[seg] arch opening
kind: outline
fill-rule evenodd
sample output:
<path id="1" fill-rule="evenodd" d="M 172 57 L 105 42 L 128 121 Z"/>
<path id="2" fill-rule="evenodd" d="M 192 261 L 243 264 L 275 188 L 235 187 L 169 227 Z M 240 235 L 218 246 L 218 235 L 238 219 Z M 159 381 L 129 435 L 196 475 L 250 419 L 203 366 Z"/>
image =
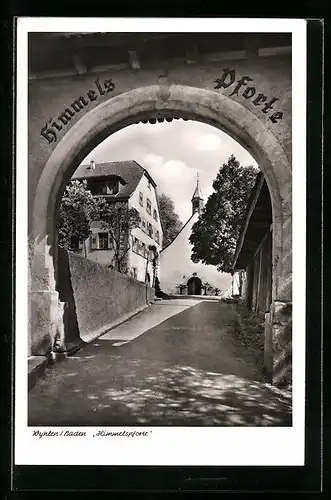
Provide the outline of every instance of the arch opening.
<path id="1" fill-rule="evenodd" d="M 139 88 L 119 95 L 99 105 L 82 117 L 65 135 L 56 147 L 47 162 L 38 182 L 31 216 L 32 230 L 30 236 L 35 257 L 39 258 L 48 271 L 48 282 L 45 287 L 48 291 L 56 292 L 57 250 L 55 222 L 57 213 L 65 187 L 78 166 L 90 152 L 110 135 L 125 127 L 152 117 L 174 117 L 203 122 L 223 131 L 235 140 L 250 153 L 263 173 L 269 190 L 272 208 L 273 234 L 272 250 L 273 260 L 272 298 L 277 301 L 281 297 L 280 288 L 281 281 L 288 280 L 289 271 L 283 269 L 283 255 L 291 253 L 291 249 L 284 240 L 284 226 L 291 221 L 291 166 L 288 158 L 277 138 L 259 118 L 240 104 L 223 95 L 209 90 L 179 85 L 171 85 L 168 90 L 168 94 L 164 95 L 160 86 L 151 86 Z"/>
<path id="2" fill-rule="evenodd" d="M 202 291 L 202 282 L 200 278 L 196 276 L 193 276 L 188 280 L 187 285 L 188 295 L 201 295 Z"/>

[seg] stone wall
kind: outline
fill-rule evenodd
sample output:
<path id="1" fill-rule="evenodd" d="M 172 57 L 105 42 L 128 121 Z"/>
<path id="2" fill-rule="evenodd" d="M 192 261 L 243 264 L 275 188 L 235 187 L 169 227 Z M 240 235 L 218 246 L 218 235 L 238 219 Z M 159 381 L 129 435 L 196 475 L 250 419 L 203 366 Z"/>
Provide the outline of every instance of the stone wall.
<path id="1" fill-rule="evenodd" d="M 64 315 L 65 343 L 67 348 L 78 339 L 87 340 L 92 336 L 107 330 L 107 327 L 116 321 L 153 301 L 155 297 L 155 290 L 128 276 L 86 259 L 80 255 L 60 249 L 59 254 L 59 266 L 58 287 L 60 300 L 66 304 Z"/>
<path id="2" fill-rule="evenodd" d="M 275 301 L 271 310 L 271 319 L 273 334 L 273 364 L 272 368 L 274 385 L 281 386 L 287 386 L 292 384 L 292 303 L 288 302 L 281 302 Z"/>

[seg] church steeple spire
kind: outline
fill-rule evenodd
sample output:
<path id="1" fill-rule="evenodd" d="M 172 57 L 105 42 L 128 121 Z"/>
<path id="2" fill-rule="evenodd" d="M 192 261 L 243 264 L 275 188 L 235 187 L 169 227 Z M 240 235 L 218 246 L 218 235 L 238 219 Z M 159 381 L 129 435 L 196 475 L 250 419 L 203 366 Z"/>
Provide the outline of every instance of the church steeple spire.
<path id="1" fill-rule="evenodd" d="M 200 187 L 199 180 L 199 173 L 197 173 L 197 182 L 196 187 L 191 200 L 192 204 L 192 213 L 193 215 L 196 211 L 200 214 L 202 212 L 203 204 L 204 201 L 202 192 Z"/>

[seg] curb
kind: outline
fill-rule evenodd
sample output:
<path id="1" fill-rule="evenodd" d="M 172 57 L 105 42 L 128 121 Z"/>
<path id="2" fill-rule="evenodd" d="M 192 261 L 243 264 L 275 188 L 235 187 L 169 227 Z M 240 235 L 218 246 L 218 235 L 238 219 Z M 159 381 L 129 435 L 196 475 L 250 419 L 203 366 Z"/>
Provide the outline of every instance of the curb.
<path id="1" fill-rule="evenodd" d="M 61 361 L 68 357 L 72 355 L 84 346 L 84 343 L 80 343 L 73 346 L 69 347 L 67 351 L 59 352 L 52 351 L 49 355 L 43 356 L 32 356 L 28 357 L 28 392 L 34 387 L 38 379 L 44 376 L 46 368 L 52 365 L 56 362 Z"/>
<path id="2" fill-rule="evenodd" d="M 148 304 L 140 307 L 109 324 L 104 326 L 101 328 L 92 332 L 88 336 L 84 336 L 83 342 L 88 344 L 117 327 L 123 324 L 141 312 L 142 312 L 155 302 L 152 302 Z"/>
<path id="3" fill-rule="evenodd" d="M 46 369 L 50 363 L 49 357 L 45 356 L 32 356 L 28 358 L 28 392 L 32 389 L 36 383 L 38 379 L 44 375 Z"/>

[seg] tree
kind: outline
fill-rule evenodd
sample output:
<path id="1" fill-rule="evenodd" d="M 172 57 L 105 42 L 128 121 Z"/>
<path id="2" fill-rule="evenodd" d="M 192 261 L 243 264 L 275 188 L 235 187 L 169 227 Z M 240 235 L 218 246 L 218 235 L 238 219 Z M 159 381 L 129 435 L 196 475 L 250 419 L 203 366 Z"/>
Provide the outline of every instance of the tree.
<path id="1" fill-rule="evenodd" d="M 73 180 L 67 185 L 61 202 L 57 221 L 58 239 L 59 246 L 66 248 L 78 247 L 78 244 L 84 241 L 89 236 L 91 223 L 96 216 L 99 210 L 99 201 L 93 197 L 92 193 L 88 190 L 86 181 Z"/>
<path id="2" fill-rule="evenodd" d="M 101 223 L 101 227 L 109 233 L 111 238 L 114 252 L 110 265 L 116 268 L 116 270 L 122 273 L 127 273 L 127 255 L 130 248 L 130 239 L 129 237 L 132 229 L 140 226 L 140 216 L 138 211 L 133 208 L 129 208 L 126 202 L 107 203 L 105 199 L 101 201 L 99 209 L 98 219 Z"/>
<path id="3" fill-rule="evenodd" d="M 209 197 L 203 211 L 198 220 L 193 226 L 190 241 L 193 246 L 191 258 L 193 262 L 201 261 L 205 264 L 216 265 L 219 271 L 230 272 L 240 228 L 246 209 L 247 204 L 258 172 L 253 166 L 242 167 L 233 154 L 226 163 L 221 166 L 213 185 L 214 192 Z"/>
<path id="4" fill-rule="evenodd" d="M 163 248 L 164 248 L 171 243 L 181 229 L 183 225 L 178 215 L 175 211 L 174 202 L 167 194 L 161 193 L 158 198 L 159 209 L 160 213 L 160 217 L 162 222 L 163 234 Z"/>

